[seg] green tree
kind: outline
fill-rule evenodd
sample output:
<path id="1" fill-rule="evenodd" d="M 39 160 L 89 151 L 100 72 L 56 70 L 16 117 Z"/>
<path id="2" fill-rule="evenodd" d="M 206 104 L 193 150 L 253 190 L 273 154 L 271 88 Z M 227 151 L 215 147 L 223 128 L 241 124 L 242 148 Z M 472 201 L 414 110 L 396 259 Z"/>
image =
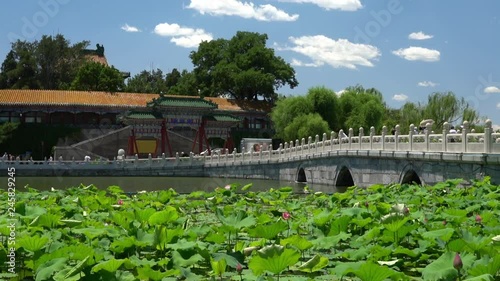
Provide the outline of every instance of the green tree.
<path id="1" fill-rule="evenodd" d="M 167 93 L 170 95 L 179 95 L 198 96 L 200 93 L 196 78 L 194 73 L 186 70 L 183 70 L 177 82 L 173 85 L 169 87 Z M 169 81 L 168 83 L 172 83 L 172 80 Z"/>
<path id="2" fill-rule="evenodd" d="M 11 50 L 7 55 L 6 58 L 2 64 L 0 70 L 0 89 L 3 89 L 12 88 L 16 83 L 19 79 L 20 78 L 12 74 L 14 74 L 18 64 L 16 60 L 16 56 L 15 52 Z"/>
<path id="3" fill-rule="evenodd" d="M 383 124 L 382 124 L 385 112 L 385 108 L 381 93 L 377 90 L 372 88 L 370 89 L 364 89 L 362 86 L 358 85 L 353 87 L 348 87 L 342 94 L 339 99 L 341 111 L 341 123 L 345 132 L 350 128 L 353 128 L 356 134 L 360 126 L 367 130 L 372 126 L 376 129 L 377 133 L 382 128 Z"/>
<path id="4" fill-rule="evenodd" d="M 116 68 L 107 66 L 97 62 L 87 62 L 79 69 L 77 74 L 71 85 L 71 89 L 74 90 L 95 91 L 116 92 L 121 91 L 124 87 L 124 83 L 123 78 L 120 72 Z"/>
<path id="5" fill-rule="evenodd" d="M 400 110 L 400 118 L 398 124 L 400 125 L 402 134 L 403 133 L 408 133 L 409 131 L 409 127 L 412 123 L 413 124 L 418 127 L 420 122 L 420 121 L 424 119 L 424 111 L 425 107 L 419 104 L 416 104 L 412 102 L 406 102 L 402 107 Z"/>
<path id="6" fill-rule="evenodd" d="M 79 67 L 85 59 L 83 51 L 88 45 L 88 41 L 83 41 L 73 45 L 61 35 L 59 34 L 54 37 L 43 35 L 40 41 L 27 42 L 19 40 L 11 44 L 11 49 L 2 64 L 2 68 L 0 76 L 0 87 L 5 88 L 24 89 L 22 88 L 37 89 L 67 89 L 74 78 Z"/>
<path id="7" fill-rule="evenodd" d="M 32 89 L 40 89 L 40 84 L 38 80 L 38 69 L 35 54 L 36 44 L 25 41 L 17 41 L 12 44 L 12 49 L 7 55 L 2 65 L 2 78 L 5 88 L 19 89 L 23 89 L 27 88 Z"/>
<path id="8" fill-rule="evenodd" d="M 149 93 L 162 94 L 167 92 L 168 87 L 164 78 L 163 72 L 159 69 L 151 71 L 144 70 L 138 74 L 128 80 L 125 89 L 126 92 L 145 93 Z"/>
<path id="9" fill-rule="evenodd" d="M 67 89 L 70 85 L 76 74 L 80 66 L 85 60 L 83 50 L 88 46 L 89 42 L 87 41 L 83 41 L 73 45 L 62 35 L 60 33 L 54 37 L 44 35 L 39 42 L 36 42 L 36 46 L 35 53 L 38 70 L 38 78 L 42 89 Z"/>
<path id="10" fill-rule="evenodd" d="M 201 96 L 212 96 L 229 95 L 236 99 L 256 100 L 260 98 L 273 102 L 277 99 L 276 90 L 287 84 L 292 88 L 298 85 L 293 68 L 280 57 L 275 55 L 273 49 L 266 47 L 267 35 L 256 33 L 239 31 L 231 40 L 219 39 L 201 43 L 197 51 L 194 51 L 189 55 L 194 65 L 194 73 Z"/>
<path id="11" fill-rule="evenodd" d="M 319 135 L 320 137 L 325 133 L 331 133 L 327 122 L 322 118 L 320 114 L 316 113 L 310 113 L 308 114 L 300 115 L 294 118 L 292 122 L 288 124 L 284 131 L 284 137 L 285 141 L 292 141 L 298 139 L 305 138 L 307 139 L 310 135 L 314 140 L 315 135 Z"/>
<path id="12" fill-rule="evenodd" d="M 2 144 L 11 138 L 14 132 L 17 128 L 19 125 L 19 123 L 5 122 L 7 123 L 0 124 L 0 144 Z"/>
<path id="13" fill-rule="evenodd" d="M 175 68 L 173 68 L 171 72 L 166 74 L 165 80 L 167 89 L 168 88 L 171 88 L 177 85 L 179 82 L 182 76 L 182 74 Z"/>
<path id="14" fill-rule="evenodd" d="M 312 104 L 313 108 L 313 112 L 319 113 L 322 118 L 328 123 L 329 128 L 336 130 L 340 130 L 341 125 L 340 122 L 340 118 L 341 114 L 340 109 L 340 104 L 337 96 L 334 91 L 331 90 L 324 87 L 314 87 L 308 90 L 307 98 Z"/>
<path id="15" fill-rule="evenodd" d="M 451 124 L 455 124 L 458 122 L 468 121 L 473 125 L 479 122 L 479 114 L 466 102 L 464 98 L 457 98 L 453 92 L 436 92 L 429 95 L 427 104 L 423 112 L 424 118 L 434 120 L 433 130 L 442 130 L 444 122 L 447 122 Z"/>
<path id="16" fill-rule="evenodd" d="M 306 115 L 313 112 L 314 107 L 310 100 L 304 96 L 298 96 L 294 97 L 281 98 L 277 101 L 276 105 L 273 109 L 271 113 L 271 118 L 273 122 L 277 137 L 285 139 L 286 141 L 295 140 L 294 138 L 288 138 L 285 132 L 286 128 L 299 116 Z"/>

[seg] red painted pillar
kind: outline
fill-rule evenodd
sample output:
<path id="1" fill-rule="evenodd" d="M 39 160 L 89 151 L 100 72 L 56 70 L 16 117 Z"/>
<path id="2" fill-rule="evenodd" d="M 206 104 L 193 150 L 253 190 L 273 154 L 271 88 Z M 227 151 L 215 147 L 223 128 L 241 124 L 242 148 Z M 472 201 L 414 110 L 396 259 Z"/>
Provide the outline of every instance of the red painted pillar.
<path id="1" fill-rule="evenodd" d="M 166 127 L 165 120 L 163 120 L 161 124 L 160 135 L 161 133 L 161 152 L 162 154 L 165 153 L 166 141 Z"/>
<path id="2" fill-rule="evenodd" d="M 205 120 L 206 119 L 202 118 L 198 134 L 197 134 L 199 138 L 199 152 L 200 154 L 203 150 L 203 144 L 205 132 Z"/>
<path id="3" fill-rule="evenodd" d="M 162 127 L 161 131 L 162 137 L 162 149 L 164 149 L 165 145 L 167 146 L 170 158 L 171 157 L 173 157 L 172 148 L 169 139 L 167 129 L 166 122 L 164 119 L 162 122 Z"/>

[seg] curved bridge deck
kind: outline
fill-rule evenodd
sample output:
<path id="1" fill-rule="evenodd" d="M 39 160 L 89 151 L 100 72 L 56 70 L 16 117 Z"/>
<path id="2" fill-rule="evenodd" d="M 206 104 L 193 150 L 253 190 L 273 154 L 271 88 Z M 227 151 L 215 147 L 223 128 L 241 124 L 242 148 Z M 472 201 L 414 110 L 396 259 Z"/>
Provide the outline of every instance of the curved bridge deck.
<path id="1" fill-rule="evenodd" d="M 330 139 L 325 135 L 299 141 L 281 144 L 278 149 L 270 151 L 239 153 L 234 152 L 211 156 L 200 156 L 192 154 L 188 157 L 167 157 L 86 162 L 80 161 L 0 161 L 0 167 L 5 170 L 9 167 L 15 167 L 17 176 L 175 176 L 208 177 L 251 178 L 295 181 L 340 186 L 356 185 L 365 186 L 376 183 L 386 184 L 393 183 L 408 183 L 412 182 L 430 184 L 453 178 L 474 179 L 489 175 L 494 183 L 500 183 L 500 133 L 492 133 L 490 128 L 486 128 L 485 133 L 437 134 L 381 135 L 353 136 L 337 139 L 332 132 Z"/>

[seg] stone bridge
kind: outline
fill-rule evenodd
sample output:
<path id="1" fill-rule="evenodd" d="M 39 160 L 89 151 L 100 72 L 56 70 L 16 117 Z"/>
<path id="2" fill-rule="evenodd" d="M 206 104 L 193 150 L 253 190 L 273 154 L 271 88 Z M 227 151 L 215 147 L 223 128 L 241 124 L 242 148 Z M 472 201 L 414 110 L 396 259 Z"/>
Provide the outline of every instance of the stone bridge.
<path id="1" fill-rule="evenodd" d="M 165 157 L 142 159 L 122 159 L 110 161 L 96 161 L 90 162 L 57 160 L 53 161 L 1 161 L 0 167 L 6 171 L 8 167 L 15 167 L 17 176 L 53 176 L 57 177 L 74 176 L 178 176 L 268 179 L 286 181 L 294 181 L 343 187 L 355 185 L 364 187 L 373 184 L 409 183 L 434 184 L 448 179 L 461 178 L 467 180 L 479 179 L 485 176 L 490 176 L 493 183 L 500 184 L 500 133 L 492 133 L 491 121 L 487 120 L 484 133 L 469 132 L 467 122 L 461 133 L 449 134 L 447 123 L 442 133 L 438 134 L 431 133 L 431 128 L 429 124 L 425 133 L 419 134 L 414 133 L 414 127 L 410 126 L 410 134 L 401 135 L 397 126 L 394 134 L 388 134 L 385 126 L 381 135 L 376 135 L 372 127 L 369 134 L 365 136 L 361 127 L 359 135 L 354 136 L 351 128 L 347 136 L 341 131 L 337 134 L 323 135 L 281 144 L 277 150 L 240 153 L 235 151 L 211 156 L 200 156 L 192 154 L 187 157 Z"/>

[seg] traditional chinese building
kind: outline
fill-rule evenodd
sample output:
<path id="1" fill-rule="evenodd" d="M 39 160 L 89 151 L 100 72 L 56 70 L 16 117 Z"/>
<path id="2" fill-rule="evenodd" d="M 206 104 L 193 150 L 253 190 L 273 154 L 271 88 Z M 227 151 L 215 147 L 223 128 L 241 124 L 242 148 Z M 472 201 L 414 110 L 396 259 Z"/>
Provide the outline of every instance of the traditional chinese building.
<path id="1" fill-rule="evenodd" d="M 150 155 L 158 156 L 164 153 L 168 156 L 173 155 L 177 152 L 198 153 L 216 147 L 224 147 L 231 151 L 239 141 L 234 135 L 242 135 L 259 137 L 265 134 L 272 135 L 272 129 L 269 117 L 270 105 L 264 102 L 237 101 L 219 98 L 204 98 L 189 96 L 161 96 L 153 94 L 94 92 L 80 91 L 29 90 L 0 90 L 0 122 L 18 122 L 22 124 L 44 124 L 80 128 L 83 137 L 76 143 L 59 143 L 60 156 L 67 159 L 72 157 L 80 158 L 82 153 L 87 152 L 95 157 L 113 158 L 119 148 L 124 148 L 129 156 L 136 155 L 143 157 Z"/>

